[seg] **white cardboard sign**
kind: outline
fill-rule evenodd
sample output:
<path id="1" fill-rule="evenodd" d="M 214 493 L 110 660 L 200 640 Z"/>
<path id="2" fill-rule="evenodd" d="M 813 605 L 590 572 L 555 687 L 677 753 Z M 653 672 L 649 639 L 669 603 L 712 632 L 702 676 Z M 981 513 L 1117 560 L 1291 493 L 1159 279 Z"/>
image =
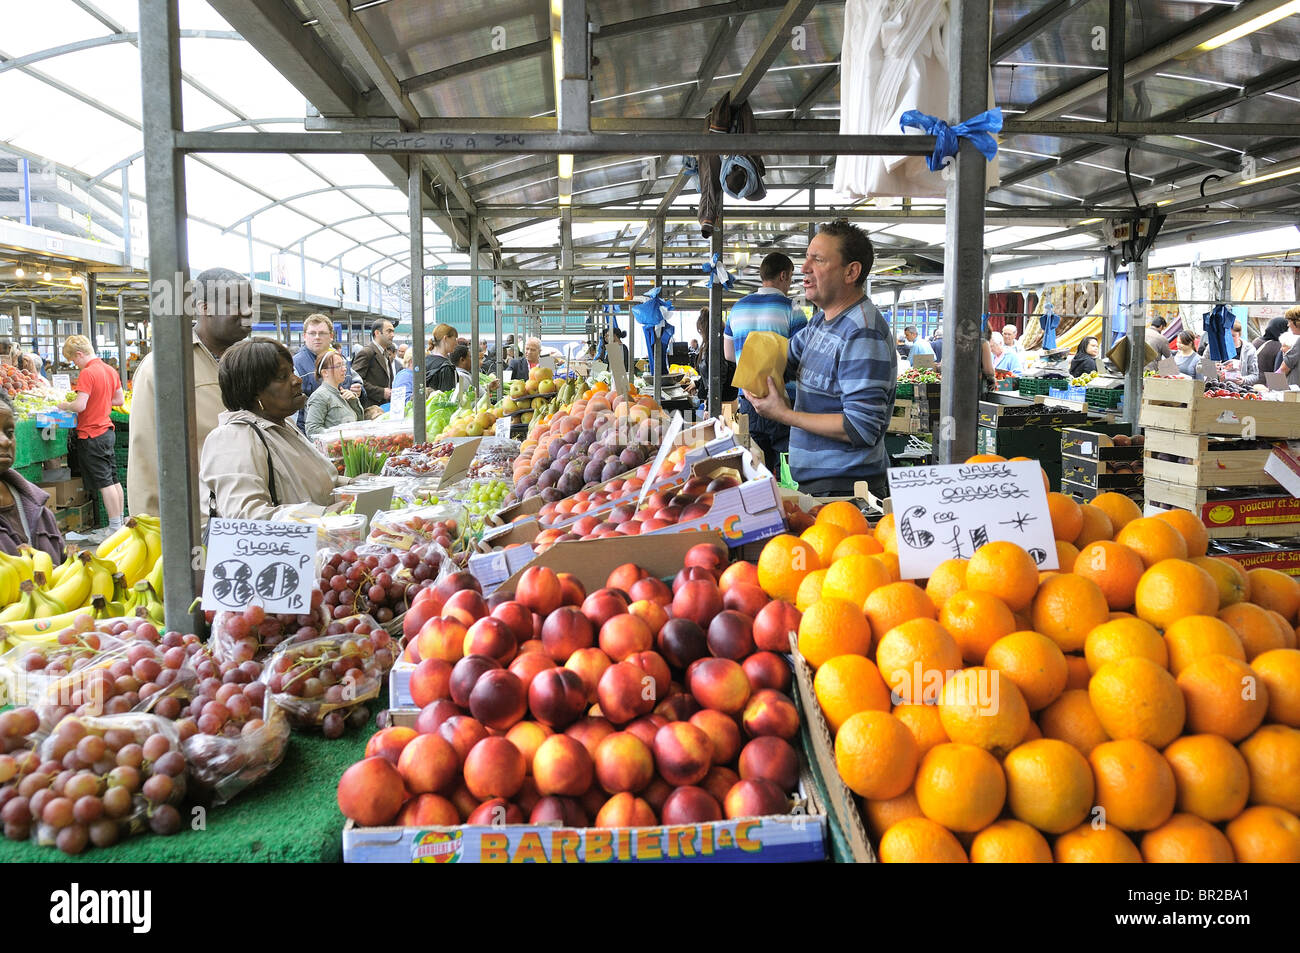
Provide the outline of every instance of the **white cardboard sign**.
<path id="1" fill-rule="evenodd" d="M 984 543 L 997 540 L 1014 542 L 1029 552 L 1041 570 L 1058 569 L 1057 553 L 1040 464 L 1033 461 L 949 465 L 889 469 L 888 477 L 898 537 L 898 551 L 901 579 L 926 579 L 942 561 L 952 558 L 970 558 Z"/>
<path id="2" fill-rule="evenodd" d="M 54 374 L 52 377 L 52 388 L 65 395 L 71 388 L 70 374 Z"/>
<path id="3" fill-rule="evenodd" d="M 408 388 L 405 385 L 391 388 L 391 396 L 390 409 L 387 416 L 393 419 L 400 420 L 404 418 L 405 408 L 408 398 Z"/>
<path id="4" fill-rule="evenodd" d="M 239 611 L 250 605 L 259 605 L 271 613 L 305 613 L 309 610 L 311 594 L 315 581 L 314 561 L 317 545 L 317 531 L 315 525 L 304 523 L 213 518 L 210 522 L 202 605 L 204 609 Z"/>

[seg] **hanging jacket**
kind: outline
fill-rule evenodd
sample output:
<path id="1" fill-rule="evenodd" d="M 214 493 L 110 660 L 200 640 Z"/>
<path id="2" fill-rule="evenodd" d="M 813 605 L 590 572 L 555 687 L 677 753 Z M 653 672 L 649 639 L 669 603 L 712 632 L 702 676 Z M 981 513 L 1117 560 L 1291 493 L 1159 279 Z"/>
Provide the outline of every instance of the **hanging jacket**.
<path id="1" fill-rule="evenodd" d="M 1056 349 L 1056 333 L 1060 323 L 1060 318 L 1049 305 L 1045 310 L 1041 319 L 1041 323 L 1044 333 L 1043 348 L 1047 350 Z"/>
<path id="2" fill-rule="evenodd" d="M 752 201 L 762 200 L 766 194 L 762 181 L 765 168 L 762 158 L 756 155 L 698 155 L 696 159 L 700 197 L 698 216 L 702 237 L 709 238 L 719 223 L 723 206 L 723 192 Z M 709 115 L 707 131 L 716 134 L 739 133 L 755 133 L 756 127 L 752 111 L 747 102 L 733 108 L 729 90 L 715 105 Z"/>
<path id="3" fill-rule="evenodd" d="M 1236 318 L 1226 304 L 1217 304 L 1212 310 L 1203 315 L 1203 327 L 1208 343 L 1209 357 L 1216 362 L 1230 360 L 1236 356 L 1236 350 L 1230 334 Z"/>

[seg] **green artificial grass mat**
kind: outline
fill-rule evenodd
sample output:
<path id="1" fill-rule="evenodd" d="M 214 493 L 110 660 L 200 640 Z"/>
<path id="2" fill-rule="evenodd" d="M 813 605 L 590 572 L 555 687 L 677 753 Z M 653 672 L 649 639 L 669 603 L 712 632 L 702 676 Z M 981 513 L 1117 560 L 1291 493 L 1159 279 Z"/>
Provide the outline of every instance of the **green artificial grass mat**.
<path id="1" fill-rule="evenodd" d="M 178 834 L 164 838 L 147 831 L 104 849 L 90 847 L 78 856 L 67 856 L 56 848 L 0 838 L 0 864 L 29 862 L 154 863 L 236 862 L 333 863 L 342 862 L 341 834 L 345 821 L 336 803 L 337 781 L 348 766 L 363 757 L 365 746 L 374 730 L 372 721 L 365 729 L 349 729 L 340 739 L 327 740 L 320 734 L 293 732 L 283 761 L 271 775 L 220 807 L 206 809 L 206 830 L 192 830 L 190 806 L 182 806 L 183 828 Z M 367 705 L 373 713 L 387 706 L 387 690 Z"/>

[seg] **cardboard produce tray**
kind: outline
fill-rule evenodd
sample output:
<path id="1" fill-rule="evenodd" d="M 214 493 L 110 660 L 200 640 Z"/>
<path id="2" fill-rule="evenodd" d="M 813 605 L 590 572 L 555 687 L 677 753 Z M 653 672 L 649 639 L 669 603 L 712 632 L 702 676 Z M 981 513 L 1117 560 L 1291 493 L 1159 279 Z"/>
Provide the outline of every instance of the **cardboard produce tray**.
<path id="1" fill-rule="evenodd" d="M 1272 452 L 1271 445 L 1261 445 L 1261 441 L 1214 437 L 1200 434 L 1151 429 L 1147 431 L 1145 471 L 1150 477 L 1170 483 L 1194 487 L 1239 486 L 1277 486 L 1263 468 Z M 1163 454 L 1180 458 L 1174 461 L 1158 458 Z"/>
<path id="2" fill-rule="evenodd" d="M 1143 446 L 1129 443 L 1118 445 L 1113 441 L 1115 435 L 1099 429 L 1092 429 L 1091 423 L 1089 428 L 1067 428 L 1062 431 L 1061 448 L 1062 455 L 1098 461 L 1122 461 L 1141 460 L 1143 453 Z M 1121 429 L 1127 430 L 1126 426 Z"/>
<path id="3" fill-rule="evenodd" d="M 1281 401 L 1205 397 L 1203 381 L 1150 378 L 1145 380 L 1139 422 L 1141 427 L 1203 435 L 1249 436 L 1288 439 L 1300 439 L 1300 394 L 1289 394 Z"/>
<path id="4" fill-rule="evenodd" d="M 1102 492 L 1109 490 L 1125 490 L 1142 486 L 1144 479 L 1143 462 L 1140 458 L 1133 460 L 1093 460 L 1085 458 L 1062 455 L 1061 481 L 1076 483 L 1095 488 Z"/>
<path id="5" fill-rule="evenodd" d="M 1041 398 L 1037 401 L 1028 401 L 995 393 L 980 401 L 978 423 L 980 427 L 999 429 L 1018 429 L 1074 427 L 1087 423 L 1089 415 L 1086 411 L 1042 402 Z"/>
<path id="6" fill-rule="evenodd" d="M 1278 487 L 1252 494 L 1230 489 L 1220 490 L 1185 486 L 1150 478 L 1144 483 L 1146 516 L 1171 508 L 1186 509 L 1198 515 L 1211 538 L 1267 538 L 1290 537 L 1300 533 L 1300 500 L 1280 492 Z"/>

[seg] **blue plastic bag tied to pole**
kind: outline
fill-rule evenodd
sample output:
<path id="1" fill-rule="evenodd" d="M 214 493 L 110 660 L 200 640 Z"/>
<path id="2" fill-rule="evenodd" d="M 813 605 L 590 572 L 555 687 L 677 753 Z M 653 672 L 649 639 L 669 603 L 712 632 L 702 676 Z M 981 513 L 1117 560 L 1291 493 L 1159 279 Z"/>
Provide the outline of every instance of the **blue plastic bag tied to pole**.
<path id="1" fill-rule="evenodd" d="M 936 137 L 935 151 L 926 159 L 930 171 L 939 171 L 958 153 L 959 139 L 964 138 L 971 142 L 989 162 L 996 156 L 998 149 L 997 141 L 992 134 L 1001 130 L 1003 121 L 1002 111 L 997 107 L 952 126 L 942 120 L 915 110 L 908 110 L 900 118 L 900 129 L 917 128 Z"/>

